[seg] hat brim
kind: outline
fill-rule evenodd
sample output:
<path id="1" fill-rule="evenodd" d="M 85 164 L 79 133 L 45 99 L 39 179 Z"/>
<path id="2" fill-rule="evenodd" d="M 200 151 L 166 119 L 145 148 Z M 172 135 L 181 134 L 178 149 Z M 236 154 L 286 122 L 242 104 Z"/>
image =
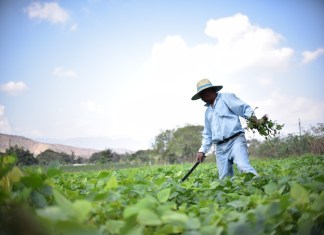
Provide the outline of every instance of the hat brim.
<path id="1" fill-rule="evenodd" d="M 221 91 L 220 90 L 224 87 L 222 86 L 211 86 L 209 87 L 205 87 L 207 88 L 203 89 L 195 94 L 191 99 L 192 100 L 197 100 L 201 98 L 199 94 L 201 92 L 206 89 L 211 88 L 215 88 L 215 92 Z"/>

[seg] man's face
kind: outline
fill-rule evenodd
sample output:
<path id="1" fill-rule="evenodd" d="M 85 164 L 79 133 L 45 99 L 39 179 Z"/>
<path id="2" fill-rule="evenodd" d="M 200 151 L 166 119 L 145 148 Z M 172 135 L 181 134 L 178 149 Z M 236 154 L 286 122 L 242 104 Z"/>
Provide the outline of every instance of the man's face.
<path id="1" fill-rule="evenodd" d="M 214 89 L 215 88 L 209 88 L 204 90 L 199 93 L 201 99 L 208 104 L 212 104 L 214 101 L 216 97 L 216 93 Z"/>

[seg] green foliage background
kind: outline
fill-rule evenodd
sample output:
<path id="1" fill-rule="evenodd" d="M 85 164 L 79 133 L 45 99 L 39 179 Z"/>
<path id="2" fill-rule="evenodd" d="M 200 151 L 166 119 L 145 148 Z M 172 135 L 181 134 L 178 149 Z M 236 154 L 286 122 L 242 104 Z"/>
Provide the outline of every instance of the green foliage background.
<path id="1" fill-rule="evenodd" d="M 250 155 L 260 157 L 262 158 L 267 157 L 279 157 L 294 156 L 298 156 L 309 153 L 312 154 L 324 154 L 324 123 L 319 123 L 315 126 L 311 126 L 309 130 L 304 131 L 302 135 L 289 134 L 288 136 L 280 138 L 278 137 L 272 138 L 262 142 L 255 139 L 250 140 L 249 149 Z"/>
<path id="2" fill-rule="evenodd" d="M 118 170 L 107 170 L 83 172 L 63 172 L 58 164 L 45 169 L 32 167 L 21 169 L 15 166 L 16 158 L 12 156 L 0 157 L 0 234 L 62 234 L 96 234 L 100 235 L 117 234 L 147 235 L 152 234 L 200 234 L 204 235 L 219 234 L 324 234 L 324 156 L 307 155 L 301 157 L 251 161 L 261 176 L 256 178 L 249 174 L 237 174 L 233 179 L 218 180 L 215 164 L 201 164 L 183 184 L 179 181 L 192 165 L 155 166 Z"/>
<path id="3" fill-rule="evenodd" d="M 201 133 L 203 129 L 203 126 L 187 125 L 187 126 L 179 128 L 175 130 L 169 130 L 163 131 L 158 135 L 156 137 L 153 146 L 153 150 L 164 160 L 171 164 L 178 163 L 190 160 L 192 161 L 195 157 L 197 152 L 200 147 L 202 138 Z"/>

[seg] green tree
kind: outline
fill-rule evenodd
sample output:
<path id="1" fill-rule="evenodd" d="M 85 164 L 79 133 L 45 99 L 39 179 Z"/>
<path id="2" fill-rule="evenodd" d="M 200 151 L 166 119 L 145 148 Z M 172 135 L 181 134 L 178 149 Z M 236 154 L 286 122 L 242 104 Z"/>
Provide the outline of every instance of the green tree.
<path id="1" fill-rule="evenodd" d="M 33 165 L 38 164 L 38 161 L 34 156 L 29 150 L 26 150 L 22 147 L 17 146 L 19 145 L 14 145 L 16 146 L 11 146 L 5 151 L 5 155 L 15 155 L 17 158 L 17 165 Z"/>
<path id="2" fill-rule="evenodd" d="M 252 139 L 247 141 L 248 145 L 249 153 L 250 156 L 259 156 L 259 152 L 258 151 L 259 149 L 261 144 L 262 144 L 259 140 L 255 139 Z"/>
<path id="3" fill-rule="evenodd" d="M 153 146 L 154 151 L 162 157 L 166 161 L 171 164 L 186 161 L 192 161 L 195 157 L 198 150 L 201 145 L 201 140 L 202 138 L 201 133 L 203 129 L 203 126 L 195 125 L 187 125 L 187 126 L 179 128 L 175 130 L 170 130 L 162 131 L 155 139 Z"/>
<path id="4" fill-rule="evenodd" d="M 119 155 L 115 153 L 110 149 L 108 149 L 92 154 L 89 160 L 92 163 L 98 163 L 102 164 L 114 161 L 115 162 L 119 161 L 120 157 Z"/>
<path id="5" fill-rule="evenodd" d="M 59 153 L 54 151 L 50 149 L 48 149 L 38 155 L 36 157 L 41 165 L 47 165 L 54 161 L 58 161 L 62 164 L 74 163 L 73 162 L 73 156 L 71 156 L 65 153 Z"/>
<path id="6" fill-rule="evenodd" d="M 155 137 L 155 140 L 152 146 L 154 150 L 158 153 L 162 155 L 165 155 L 168 149 L 168 146 L 172 139 L 175 131 L 173 130 L 164 130 L 166 131 L 161 131 L 161 133 Z"/>
<path id="7" fill-rule="evenodd" d="M 154 163 L 155 161 L 154 157 L 156 156 L 155 151 L 148 149 L 150 150 L 140 150 L 130 155 L 128 158 L 131 162 L 140 163 Z"/>
<path id="8" fill-rule="evenodd" d="M 179 128 L 175 131 L 172 139 L 169 144 L 168 149 L 169 154 L 177 159 L 174 159 L 175 162 L 182 162 L 187 160 L 191 161 L 196 158 L 196 154 L 201 145 L 202 138 L 202 134 L 203 126 L 193 125 L 187 125 L 187 126 L 180 128 Z"/>
<path id="9" fill-rule="evenodd" d="M 311 131 L 313 138 L 311 142 L 310 140 L 310 147 L 311 151 L 309 152 L 316 154 L 324 154 L 324 123 L 319 123 L 315 126 L 313 126 L 311 127 Z"/>

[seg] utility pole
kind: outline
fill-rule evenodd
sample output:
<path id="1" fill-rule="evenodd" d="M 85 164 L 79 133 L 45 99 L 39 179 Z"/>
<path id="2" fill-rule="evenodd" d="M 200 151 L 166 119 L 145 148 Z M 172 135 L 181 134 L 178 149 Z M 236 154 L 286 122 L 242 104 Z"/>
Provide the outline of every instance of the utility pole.
<path id="1" fill-rule="evenodd" d="M 299 125 L 299 135 L 301 139 L 301 124 L 300 119 L 298 119 Z"/>

